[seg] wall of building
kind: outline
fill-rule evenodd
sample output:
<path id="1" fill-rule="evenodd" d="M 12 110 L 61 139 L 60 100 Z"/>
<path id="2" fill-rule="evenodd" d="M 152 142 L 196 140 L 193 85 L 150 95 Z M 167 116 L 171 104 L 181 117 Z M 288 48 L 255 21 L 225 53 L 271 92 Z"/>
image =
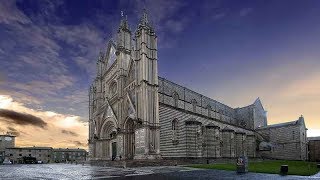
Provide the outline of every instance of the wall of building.
<path id="1" fill-rule="evenodd" d="M 193 91 L 189 89 L 176 84 L 163 78 L 159 77 L 159 102 L 165 104 L 173 106 L 191 112 L 195 113 L 222 121 L 231 124 L 238 125 L 238 122 L 236 120 L 236 111 L 232 108 L 219 102 L 207 97 Z"/>
<path id="2" fill-rule="evenodd" d="M 15 146 L 15 136 L 9 135 L 0 135 L 0 163 L 4 161 L 5 159 L 5 149 L 7 148 L 11 148 Z"/>
<path id="3" fill-rule="evenodd" d="M 320 137 L 319 140 L 309 140 L 308 144 L 309 156 L 309 160 L 311 161 L 315 161 L 319 162 L 320 160 Z"/>
<path id="4" fill-rule="evenodd" d="M 5 150 L 7 148 L 11 148 L 15 146 L 15 136 L 7 135 L 0 135 L 0 151 L 3 150 Z"/>
<path id="5" fill-rule="evenodd" d="M 201 115 L 160 103 L 160 112 L 159 110 L 160 118 L 160 149 L 162 157 L 207 157 L 206 144 L 212 144 L 207 147 L 217 150 L 212 152 L 211 151 L 211 156 L 221 157 L 222 152 L 222 148 L 221 144 L 227 148 L 228 144 L 228 142 L 223 143 L 223 138 L 221 130 L 227 127 L 227 128 L 231 129 L 236 132 L 242 132 L 254 138 L 254 133 L 252 130 L 244 129 L 235 125 L 227 124 L 223 122 L 212 119 L 205 116 Z M 255 151 L 255 139 L 250 140 L 245 142 L 247 150 L 251 152 Z M 206 131 L 205 129 L 207 125 L 217 126 L 219 129 L 219 131 L 215 130 L 209 130 L 208 136 L 210 132 L 212 139 L 206 140 Z M 173 135 L 172 122 L 173 120 L 178 120 L 175 139 Z M 234 149 L 235 149 L 235 142 L 228 146 Z M 233 136 L 233 143 L 235 140 Z M 236 155 L 233 153 L 233 157 Z M 251 153 L 252 156 L 255 153 Z M 214 133 L 216 135 L 211 135 Z"/>
<path id="6" fill-rule="evenodd" d="M 306 142 L 302 141 L 302 137 L 306 136 L 305 132 L 299 123 L 295 125 L 289 125 L 285 126 L 275 127 L 260 129 L 257 130 L 257 133 L 263 137 L 269 142 L 271 143 L 272 147 L 271 146 L 271 151 L 261 151 L 259 152 L 261 157 L 278 159 L 297 160 L 306 160 Z"/>
<path id="7" fill-rule="evenodd" d="M 86 151 L 83 149 L 64 149 L 58 148 L 60 149 L 54 149 L 53 152 L 53 158 L 54 162 L 58 162 L 56 163 L 63 162 L 81 162 L 86 160 L 86 155 L 87 157 Z"/>
<path id="8" fill-rule="evenodd" d="M 31 147 L 29 148 L 7 148 L 5 154 L 6 152 L 6 158 L 16 163 L 22 163 L 22 158 L 25 157 L 34 157 L 38 160 L 36 161 L 41 161 L 44 163 L 48 163 L 53 162 L 52 159 L 52 148 L 35 148 Z"/>
<path id="9" fill-rule="evenodd" d="M 254 129 L 261 127 L 263 127 L 267 126 L 267 119 L 266 112 L 263 107 L 259 98 L 254 102 L 253 107 L 253 117 L 254 121 L 252 122 L 254 122 L 253 127 L 254 125 Z"/>

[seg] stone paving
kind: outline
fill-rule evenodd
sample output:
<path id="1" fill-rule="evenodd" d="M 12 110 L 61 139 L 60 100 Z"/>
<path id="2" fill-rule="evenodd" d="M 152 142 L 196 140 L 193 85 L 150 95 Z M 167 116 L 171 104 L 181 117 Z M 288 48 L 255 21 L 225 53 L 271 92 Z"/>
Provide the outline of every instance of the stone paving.
<path id="1" fill-rule="evenodd" d="M 135 168 L 125 168 L 103 167 L 84 165 L 60 164 L 37 164 L 27 165 L 18 164 L 14 165 L 0 165 L 0 179 L 8 180 L 15 179 L 13 180 L 42 179 L 48 180 L 55 179 L 63 180 L 94 179 L 150 179 L 154 180 L 161 179 L 229 179 L 260 179 L 258 180 L 267 179 L 320 179 L 320 173 L 314 176 L 305 177 L 301 176 L 282 176 L 275 174 L 248 173 L 240 175 L 233 171 L 209 170 L 198 169 L 176 166 L 143 167 Z"/>

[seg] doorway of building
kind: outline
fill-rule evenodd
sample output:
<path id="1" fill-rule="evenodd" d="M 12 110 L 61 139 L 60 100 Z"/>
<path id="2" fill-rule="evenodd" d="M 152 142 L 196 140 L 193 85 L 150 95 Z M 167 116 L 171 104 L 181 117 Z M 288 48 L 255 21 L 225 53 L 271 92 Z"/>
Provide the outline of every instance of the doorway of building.
<path id="1" fill-rule="evenodd" d="M 112 159 L 113 161 L 116 157 L 117 153 L 117 146 L 116 142 L 113 142 L 112 145 Z"/>

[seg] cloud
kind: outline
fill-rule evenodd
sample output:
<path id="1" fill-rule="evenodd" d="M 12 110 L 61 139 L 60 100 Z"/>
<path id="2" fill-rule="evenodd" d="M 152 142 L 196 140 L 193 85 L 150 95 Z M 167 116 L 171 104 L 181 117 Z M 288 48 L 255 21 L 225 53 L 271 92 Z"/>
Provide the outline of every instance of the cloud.
<path id="1" fill-rule="evenodd" d="M 0 120 L 4 120 L 9 122 L 11 123 L 15 123 L 21 125 L 29 125 L 36 126 L 41 128 L 45 128 L 47 125 L 48 124 L 41 119 L 41 118 L 28 114 L 18 112 L 11 110 L 4 109 L 0 109 L 0 117 L 4 117 L 0 119 Z"/>
<path id="2" fill-rule="evenodd" d="M 7 127 L 8 133 L 17 137 L 20 136 L 20 132 L 16 129 L 12 127 Z"/>
<path id="3" fill-rule="evenodd" d="M 73 141 L 77 141 L 81 142 L 85 139 L 87 139 L 88 123 L 83 121 L 81 117 L 70 114 L 63 114 L 51 111 L 47 111 L 39 109 L 33 109 L 26 107 L 26 105 L 20 102 L 15 101 L 11 96 L 5 95 L 0 95 L 0 108 L 12 111 L 17 111 L 22 113 L 20 114 L 28 114 L 42 119 L 46 124 L 45 130 L 39 130 L 39 126 L 30 126 L 29 125 L 27 129 L 23 123 L 23 125 L 11 122 L 11 120 L 9 124 L 7 119 L 0 116 L 0 119 L 4 119 L 0 123 L 0 128 L 8 130 L 17 130 L 14 132 L 19 132 L 20 134 L 19 138 L 16 139 L 16 146 L 45 146 L 58 147 L 64 148 L 68 147 L 72 148 L 76 147 Z M 62 139 L 66 139 L 66 135 L 68 135 L 67 140 L 61 141 Z M 54 139 L 49 141 L 48 139 Z M 85 148 L 88 146 L 82 146 Z M 72 143 L 69 142 L 72 141 Z"/>
<path id="4" fill-rule="evenodd" d="M 14 0 L 2 0 L 0 4 L 0 23 L 4 23 L 8 24 L 13 22 L 17 22 L 25 24 L 28 23 L 30 23 L 30 19 L 26 16 L 25 17 L 24 13 L 19 10 L 16 6 L 16 1 Z"/>
<path id="5" fill-rule="evenodd" d="M 61 133 L 73 136 L 78 136 L 78 134 L 72 131 L 66 130 L 63 129 L 62 131 L 61 129 Z"/>
<path id="6" fill-rule="evenodd" d="M 76 146 L 85 147 L 88 145 L 85 143 L 83 143 L 79 141 L 75 141 L 71 142 Z"/>

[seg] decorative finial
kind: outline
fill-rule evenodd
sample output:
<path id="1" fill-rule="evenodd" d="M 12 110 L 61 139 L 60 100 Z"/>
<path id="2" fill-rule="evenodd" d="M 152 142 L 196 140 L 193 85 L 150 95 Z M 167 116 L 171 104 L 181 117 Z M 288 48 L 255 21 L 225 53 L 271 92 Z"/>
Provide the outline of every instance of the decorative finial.
<path id="1" fill-rule="evenodd" d="M 140 19 L 141 23 L 141 24 L 146 25 L 148 24 L 147 11 L 144 7 L 143 12 L 143 14 L 141 20 Z"/>

